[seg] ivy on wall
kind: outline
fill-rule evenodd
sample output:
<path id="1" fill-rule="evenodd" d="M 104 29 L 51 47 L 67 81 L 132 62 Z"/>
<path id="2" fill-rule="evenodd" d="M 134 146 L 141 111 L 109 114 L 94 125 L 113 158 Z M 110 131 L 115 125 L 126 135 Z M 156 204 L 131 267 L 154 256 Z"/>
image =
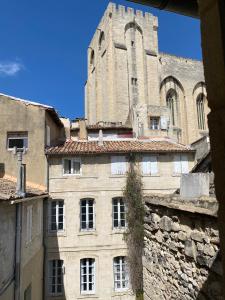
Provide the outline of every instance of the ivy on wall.
<path id="1" fill-rule="evenodd" d="M 126 206 L 127 211 L 126 215 L 127 225 L 127 230 L 124 235 L 125 241 L 127 242 L 128 250 L 128 264 L 129 268 L 130 280 L 133 291 L 136 295 L 137 300 L 143 300 L 143 270 L 142 259 L 144 244 L 144 220 L 145 212 L 143 200 L 142 183 L 141 177 L 137 168 L 135 156 L 132 155 L 130 158 L 130 165 L 129 170 L 127 173 L 126 185 L 124 189 L 124 199 Z"/>

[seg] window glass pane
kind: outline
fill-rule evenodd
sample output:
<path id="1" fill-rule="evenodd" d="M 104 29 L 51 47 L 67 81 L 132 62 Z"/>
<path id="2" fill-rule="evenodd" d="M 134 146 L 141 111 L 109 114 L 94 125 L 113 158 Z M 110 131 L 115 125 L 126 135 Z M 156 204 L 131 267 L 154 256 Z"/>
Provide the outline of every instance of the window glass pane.
<path id="1" fill-rule="evenodd" d="M 9 139 L 8 146 L 9 144 L 9 148 L 15 148 L 13 147 L 22 148 L 24 147 L 24 140 L 22 139 Z"/>
<path id="2" fill-rule="evenodd" d="M 80 174 L 80 162 L 78 161 L 73 161 L 73 173 L 76 174 Z"/>
<path id="3" fill-rule="evenodd" d="M 68 159 L 64 159 L 64 174 L 71 174 L 71 160 Z"/>

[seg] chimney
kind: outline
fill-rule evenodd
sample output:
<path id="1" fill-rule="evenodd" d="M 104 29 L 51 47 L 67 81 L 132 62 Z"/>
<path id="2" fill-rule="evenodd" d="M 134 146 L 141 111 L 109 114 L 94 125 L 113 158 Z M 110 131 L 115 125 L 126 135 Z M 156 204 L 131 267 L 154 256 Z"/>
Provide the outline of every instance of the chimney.
<path id="1" fill-rule="evenodd" d="M 79 119 L 79 140 L 87 140 L 88 138 L 87 132 L 86 123 L 85 119 Z"/>
<path id="2" fill-rule="evenodd" d="M 18 167 L 17 180 L 16 194 L 20 197 L 25 197 L 26 193 L 26 165 L 22 163 L 23 153 L 22 151 L 18 151 L 17 154 L 17 163 Z"/>
<path id="3" fill-rule="evenodd" d="M 100 146 L 103 146 L 103 132 L 101 128 L 99 131 L 98 145 Z"/>

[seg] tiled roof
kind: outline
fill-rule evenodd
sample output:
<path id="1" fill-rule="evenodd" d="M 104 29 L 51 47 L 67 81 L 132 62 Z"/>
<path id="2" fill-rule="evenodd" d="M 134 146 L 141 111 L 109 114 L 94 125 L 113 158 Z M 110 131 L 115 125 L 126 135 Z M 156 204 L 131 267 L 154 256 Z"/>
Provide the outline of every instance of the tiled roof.
<path id="1" fill-rule="evenodd" d="M 115 124 L 115 125 L 112 124 L 108 125 L 95 124 L 91 125 L 87 125 L 87 129 L 91 130 L 104 129 L 125 129 L 132 130 L 132 127 L 130 126 L 125 125 L 121 124 L 122 125 L 118 124 L 120 125 Z"/>
<path id="2" fill-rule="evenodd" d="M 104 141 L 103 145 L 99 145 L 98 141 L 71 141 L 71 140 L 59 145 L 54 147 L 50 147 L 46 149 L 46 154 L 51 155 L 60 155 L 83 154 L 92 154 L 113 153 L 148 152 L 158 153 L 163 152 L 192 152 L 193 150 L 189 147 L 181 144 L 175 143 L 169 140 L 150 140 L 146 141 L 132 140 L 128 140 Z"/>
<path id="3" fill-rule="evenodd" d="M 3 177 L 4 178 L 0 178 L 0 200 L 10 200 L 22 198 L 16 194 L 16 182 L 5 178 Z M 47 195 L 47 193 L 35 188 L 28 186 L 26 188 L 26 197 L 32 197 L 44 195 Z"/>
<path id="4" fill-rule="evenodd" d="M 87 130 L 101 130 L 99 129 L 107 130 L 111 130 L 120 129 L 127 130 L 131 131 L 132 129 L 132 127 L 131 126 L 123 125 L 115 125 L 117 124 L 113 125 L 114 124 L 110 125 L 106 125 L 94 124 L 92 125 L 88 125 L 86 126 Z M 71 128 L 72 131 L 76 131 L 80 129 L 79 127 L 75 127 Z"/>

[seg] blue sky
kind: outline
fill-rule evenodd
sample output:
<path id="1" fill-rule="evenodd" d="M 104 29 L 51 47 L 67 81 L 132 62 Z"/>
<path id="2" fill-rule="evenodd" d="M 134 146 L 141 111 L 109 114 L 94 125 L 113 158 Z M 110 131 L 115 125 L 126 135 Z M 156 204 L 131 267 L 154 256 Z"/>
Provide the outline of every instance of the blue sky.
<path id="1" fill-rule="evenodd" d="M 59 111 L 60 115 L 72 118 L 83 116 L 84 112 L 84 86 L 86 79 L 86 59 L 87 48 L 109 0 L 0 0 L 0 7 L 1 14 L 0 21 L 0 92 L 18 97 L 52 105 Z M 167 12 L 163 12 L 122 0 L 116 0 L 112 2 L 151 12 L 159 17 L 159 51 L 197 59 L 201 59 L 201 53 L 199 21 Z"/>

